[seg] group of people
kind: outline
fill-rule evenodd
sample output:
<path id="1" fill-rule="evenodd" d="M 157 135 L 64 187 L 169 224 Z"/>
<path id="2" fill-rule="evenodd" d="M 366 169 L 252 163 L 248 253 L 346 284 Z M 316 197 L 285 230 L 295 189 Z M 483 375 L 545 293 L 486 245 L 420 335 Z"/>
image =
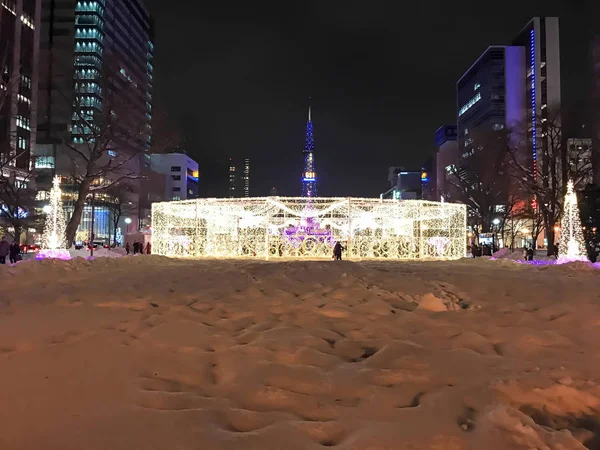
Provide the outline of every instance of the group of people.
<path id="1" fill-rule="evenodd" d="M 131 251 L 132 250 L 133 250 L 133 254 L 151 254 L 151 244 L 149 241 L 144 248 L 144 242 L 134 241 L 133 245 L 131 247 L 128 241 L 125 246 L 126 254 L 129 255 Z"/>
<path id="2" fill-rule="evenodd" d="M 477 257 L 486 256 L 492 256 L 498 249 L 496 245 L 482 244 L 481 246 L 474 243 L 471 246 L 471 253 L 473 258 Z"/>
<path id="3" fill-rule="evenodd" d="M 21 249 L 18 243 L 15 241 L 9 244 L 7 240 L 6 236 L 2 236 L 0 243 L 0 264 L 6 264 L 6 258 L 9 257 L 9 263 L 13 264 L 21 260 Z"/>

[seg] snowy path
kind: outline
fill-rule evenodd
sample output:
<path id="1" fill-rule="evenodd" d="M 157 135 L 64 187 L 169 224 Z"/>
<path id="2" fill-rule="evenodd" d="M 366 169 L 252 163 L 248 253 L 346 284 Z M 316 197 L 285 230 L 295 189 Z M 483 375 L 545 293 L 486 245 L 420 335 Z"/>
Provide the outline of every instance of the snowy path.
<path id="1" fill-rule="evenodd" d="M 600 448 L 600 271 L 573 265 L 534 267 L 499 261 L 468 260 L 455 262 L 327 262 L 186 261 L 144 256 L 135 258 L 29 262 L 0 269 L 0 448 L 4 450 L 211 449 L 317 449 L 325 447 L 344 449 L 571 449 Z"/>

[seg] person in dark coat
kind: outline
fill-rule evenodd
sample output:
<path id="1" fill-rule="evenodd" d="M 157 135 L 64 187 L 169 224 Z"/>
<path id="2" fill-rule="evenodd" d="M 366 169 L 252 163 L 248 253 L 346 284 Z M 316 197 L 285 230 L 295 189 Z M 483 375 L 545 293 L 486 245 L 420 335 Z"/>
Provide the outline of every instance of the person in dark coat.
<path id="1" fill-rule="evenodd" d="M 6 240 L 6 236 L 2 236 L 1 240 L 0 241 L 0 264 L 5 264 L 6 258 L 9 254 L 10 250 L 10 245 L 8 241 Z"/>
<path id="2" fill-rule="evenodd" d="M 145 250 L 147 255 L 150 255 L 151 253 L 151 244 L 149 241 L 146 246 L 146 249 Z"/>
<path id="3" fill-rule="evenodd" d="M 527 251 L 527 260 L 529 261 L 533 261 L 534 257 L 534 251 L 532 247 L 529 247 Z"/>
<path id="4" fill-rule="evenodd" d="M 13 264 L 17 262 L 17 257 L 21 252 L 21 250 L 19 244 L 15 241 L 10 245 L 9 252 L 9 259 L 11 264 Z"/>
<path id="5" fill-rule="evenodd" d="M 138 241 L 134 241 L 133 246 L 133 253 L 134 255 L 138 253 L 139 249 L 139 245 Z"/>
<path id="6" fill-rule="evenodd" d="M 130 253 L 130 245 L 128 241 L 125 246 L 126 254 L 129 255 Z"/>
<path id="7" fill-rule="evenodd" d="M 334 258 L 336 260 L 341 261 L 342 259 L 342 252 L 344 249 L 341 244 L 340 242 L 336 242 L 336 243 L 333 250 Z"/>

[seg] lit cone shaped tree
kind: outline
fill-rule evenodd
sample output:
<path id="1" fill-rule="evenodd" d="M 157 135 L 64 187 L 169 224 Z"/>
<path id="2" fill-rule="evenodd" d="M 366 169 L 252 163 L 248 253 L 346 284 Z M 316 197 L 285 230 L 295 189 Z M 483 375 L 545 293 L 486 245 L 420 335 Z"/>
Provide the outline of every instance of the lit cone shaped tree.
<path id="1" fill-rule="evenodd" d="M 562 263 L 576 261 L 588 261 L 582 228 L 580 220 L 579 209 L 577 200 L 577 196 L 574 190 L 573 182 L 570 180 L 567 186 L 567 191 L 564 202 L 563 213 L 561 223 L 561 235 L 559 249 L 559 256 L 558 263 Z"/>
<path id="2" fill-rule="evenodd" d="M 62 202 L 62 195 L 59 178 L 55 177 L 53 181 L 53 186 L 50 192 L 50 200 L 48 213 L 46 217 L 45 227 L 42 242 L 42 250 L 38 253 L 37 258 L 52 258 L 69 259 L 71 254 L 66 250 L 65 239 L 65 230 L 66 226 Z"/>

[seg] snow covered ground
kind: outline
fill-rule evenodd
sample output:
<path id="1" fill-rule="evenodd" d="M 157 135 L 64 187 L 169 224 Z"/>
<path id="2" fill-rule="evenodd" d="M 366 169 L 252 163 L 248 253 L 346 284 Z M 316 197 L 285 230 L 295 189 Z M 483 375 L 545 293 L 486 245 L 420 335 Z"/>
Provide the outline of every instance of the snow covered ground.
<path id="1" fill-rule="evenodd" d="M 600 447 L 600 271 L 582 264 L 535 267 L 502 260 L 469 259 L 455 262 L 281 262 L 172 260 L 157 256 L 144 257 L 30 261 L 0 268 L 0 446 L 2 450 L 213 449 L 435 449 L 580 449 Z"/>

